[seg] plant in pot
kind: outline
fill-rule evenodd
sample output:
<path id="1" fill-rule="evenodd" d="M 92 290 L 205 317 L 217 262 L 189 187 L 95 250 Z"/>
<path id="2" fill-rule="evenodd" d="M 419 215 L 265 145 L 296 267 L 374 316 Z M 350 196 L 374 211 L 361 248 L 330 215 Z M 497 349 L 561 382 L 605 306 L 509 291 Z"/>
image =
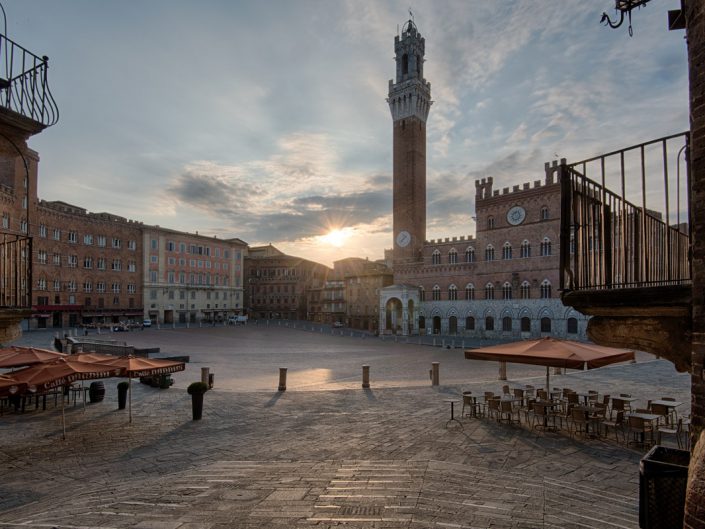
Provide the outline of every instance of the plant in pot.
<path id="1" fill-rule="evenodd" d="M 122 381 L 117 384 L 118 392 L 118 409 L 125 409 L 127 400 L 127 396 L 129 385 L 128 381 Z"/>
<path id="2" fill-rule="evenodd" d="M 208 384 L 201 382 L 193 382 L 188 386 L 187 391 L 192 397 L 192 406 L 193 420 L 199 420 L 202 418 L 203 404 L 203 396 L 208 389 Z"/>

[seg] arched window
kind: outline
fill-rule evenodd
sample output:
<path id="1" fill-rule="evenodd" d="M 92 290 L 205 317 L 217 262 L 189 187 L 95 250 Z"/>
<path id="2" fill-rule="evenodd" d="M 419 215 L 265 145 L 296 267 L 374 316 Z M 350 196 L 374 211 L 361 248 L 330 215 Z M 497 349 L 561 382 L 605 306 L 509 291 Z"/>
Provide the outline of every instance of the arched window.
<path id="1" fill-rule="evenodd" d="M 441 256 L 440 252 L 437 248 L 432 254 L 432 264 L 435 265 L 441 264 Z"/>
<path id="2" fill-rule="evenodd" d="M 494 298 L 494 287 L 492 283 L 487 283 L 486 287 L 485 288 L 485 298 L 489 300 Z"/>
<path id="3" fill-rule="evenodd" d="M 524 240 L 521 245 L 521 257 L 523 258 L 527 258 L 531 257 L 531 246 L 529 241 L 528 240 Z"/>
<path id="4" fill-rule="evenodd" d="M 468 300 L 474 300 L 475 298 L 475 289 L 474 284 L 470 283 L 466 285 L 465 290 L 465 299 Z"/>
<path id="5" fill-rule="evenodd" d="M 422 60 L 421 58 L 417 53 L 416 58 L 416 71 L 419 77 L 421 76 L 421 70 Z"/>
<path id="6" fill-rule="evenodd" d="M 551 242 L 549 238 L 548 237 L 544 237 L 543 241 L 541 243 L 541 256 L 550 256 L 551 254 Z"/>
<path id="7" fill-rule="evenodd" d="M 419 288 L 419 295 L 420 301 L 425 301 L 425 290 L 422 285 Z"/>
<path id="8" fill-rule="evenodd" d="M 466 319 L 465 329 L 468 330 L 475 330 L 475 318 L 472 316 L 467 316 Z"/>
<path id="9" fill-rule="evenodd" d="M 502 257 L 505 261 L 506 260 L 512 259 L 512 247 L 510 243 L 509 242 L 505 242 L 503 246 Z"/>
<path id="10" fill-rule="evenodd" d="M 487 229 L 490 230 L 495 228 L 495 220 L 493 216 L 488 216 L 487 221 Z"/>
<path id="11" fill-rule="evenodd" d="M 485 319 L 485 330 L 489 331 L 493 331 L 494 329 L 494 318 L 491 316 L 487 316 Z"/>
<path id="12" fill-rule="evenodd" d="M 458 257 L 457 252 L 455 248 L 454 248 L 449 251 L 448 258 L 449 265 L 450 264 L 457 264 L 457 259 Z"/>
<path id="13" fill-rule="evenodd" d="M 531 321 L 529 317 L 522 317 L 520 323 L 521 332 L 526 333 L 530 333 L 531 331 Z"/>
<path id="14" fill-rule="evenodd" d="M 402 75 L 407 75 L 408 73 L 408 56 L 409 55 L 405 54 L 402 57 Z"/>
<path id="15" fill-rule="evenodd" d="M 521 299 L 530 299 L 530 295 L 531 291 L 530 283 L 527 281 L 523 281 L 520 287 L 521 295 Z"/>
<path id="16" fill-rule="evenodd" d="M 541 287 L 541 297 L 542 299 L 546 299 L 551 298 L 551 284 L 546 278 L 542 283 L 540 289 Z"/>
<path id="17" fill-rule="evenodd" d="M 549 214 L 549 210 L 547 206 L 543 206 L 540 211 L 540 218 L 542 221 L 549 220 L 550 216 Z"/>
<path id="18" fill-rule="evenodd" d="M 458 300 L 457 299 L 457 289 L 456 285 L 452 284 L 449 286 L 448 295 L 448 299 L 452 301 Z"/>
<path id="19" fill-rule="evenodd" d="M 543 317 L 540 321 L 541 332 L 544 333 L 550 333 L 551 331 L 551 319 L 547 317 Z"/>
<path id="20" fill-rule="evenodd" d="M 495 253 L 494 248 L 491 244 L 486 247 L 485 254 L 485 260 L 488 261 L 493 261 L 495 257 Z"/>
<path id="21" fill-rule="evenodd" d="M 468 247 L 465 252 L 465 259 L 467 263 L 471 263 L 475 261 L 475 251 L 473 247 Z"/>
<path id="22" fill-rule="evenodd" d="M 438 285 L 434 285 L 432 292 L 432 296 L 434 301 L 439 301 L 441 298 L 441 293 L 440 288 Z"/>
<path id="23" fill-rule="evenodd" d="M 512 298 L 512 287 L 510 283 L 506 281 L 503 285 L 502 290 L 502 295 L 504 300 L 511 300 Z"/>
<path id="24" fill-rule="evenodd" d="M 578 320 L 575 318 L 568 318 L 567 323 L 567 333 L 570 334 L 577 334 L 578 332 Z"/>
<path id="25" fill-rule="evenodd" d="M 425 330 L 425 317 L 423 316 L 419 316 L 418 322 L 419 328 L 420 329 L 424 328 Z"/>
<path id="26" fill-rule="evenodd" d="M 511 332 L 512 330 L 512 321 L 511 317 L 507 316 L 506 316 L 502 318 L 502 328 L 503 332 Z"/>

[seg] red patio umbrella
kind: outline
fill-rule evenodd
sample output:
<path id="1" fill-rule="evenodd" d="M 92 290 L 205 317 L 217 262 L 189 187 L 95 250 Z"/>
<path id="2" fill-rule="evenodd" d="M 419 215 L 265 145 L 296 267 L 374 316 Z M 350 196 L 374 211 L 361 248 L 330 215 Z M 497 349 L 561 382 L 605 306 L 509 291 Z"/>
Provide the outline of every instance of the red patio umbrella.
<path id="1" fill-rule="evenodd" d="M 17 381 L 9 375 L 0 375 L 0 396 L 12 395 L 20 393 L 25 389 L 25 385 Z"/>
<path id="2" fill-rule="evenodd" d="M 23 347 L 14 346 L 6 348 L 0 349 L 0 368 L 8 368 L 26 366 L 32 365 L 48 361 L 67 356 L 67 355 L 50 350 L 28 347 Z"/>
<path id="3" fill-rule="evenodd" d="M 64 355 L 52 361 L 38 364 L 13 372 L 11 378 L 20 383 L 25 384 L 27 391 L 52 389 L 64 386 L 76 381 L 111 377 L 120 375 L 120 369 L 112 365 L 96 363 L 82 362 L 68 355 Z M 63 436 L 65 440 L 65 425 L 64 400 L 62 396 L 62 416 Z"/>
<path id="4" fill-rule="evenodd" d="M 549 391 L 549 368 L 554 367 L 578 369 L 590 369 L 625 361 L 634 360 L 634 351 L 601 346 L 590 343 L 562 340 L 551 337 L 546 337 L 539 339 L 521 341 L 480 348 L 465 350 L 465 359 L 488 360 L 546 366 L 546 390 Z"/>

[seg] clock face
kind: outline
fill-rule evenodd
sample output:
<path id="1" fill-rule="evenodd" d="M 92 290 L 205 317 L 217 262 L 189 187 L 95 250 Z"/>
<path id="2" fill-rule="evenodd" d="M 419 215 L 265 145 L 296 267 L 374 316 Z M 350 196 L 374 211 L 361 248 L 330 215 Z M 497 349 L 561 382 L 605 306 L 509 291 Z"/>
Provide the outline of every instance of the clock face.
<path id="1" fill-rule="evenodd" d="M 397 236 L 396 238 L 396 242 L 398 246 L 402 247 L 406 247 L 411 241 L 411 235 L 406 231 L 400 231 Z"/>
<path id="2" fill-rule="evenodd" d="M 513 206 L 507 213 L 507 220 L 509 224 L 514 225 L 518 225 L 522 223 L 526 217 L 526 213 L 524 209 L 520 206 Z"/>

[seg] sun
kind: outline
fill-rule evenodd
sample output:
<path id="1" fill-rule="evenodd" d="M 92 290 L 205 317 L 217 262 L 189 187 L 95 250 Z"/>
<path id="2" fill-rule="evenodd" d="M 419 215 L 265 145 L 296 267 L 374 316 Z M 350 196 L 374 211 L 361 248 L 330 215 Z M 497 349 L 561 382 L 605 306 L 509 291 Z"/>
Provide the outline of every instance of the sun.
<path id="1" fill-rule="evenodd" d="M 338 248 L 342 247 L 350 236 L 351 234 L 349 228 L 345 228 L 341 229 L 333 229 L 323 236 L 321 238 L 322 241 Z"/>

